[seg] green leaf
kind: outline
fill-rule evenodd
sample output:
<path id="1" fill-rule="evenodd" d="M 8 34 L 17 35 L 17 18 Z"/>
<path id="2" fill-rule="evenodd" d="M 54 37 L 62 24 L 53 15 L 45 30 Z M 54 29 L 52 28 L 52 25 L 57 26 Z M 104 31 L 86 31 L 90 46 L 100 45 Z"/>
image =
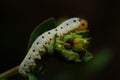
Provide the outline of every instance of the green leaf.
<path id="1" fill-rule="evenodd" d="M 65 42 L 71 38 L 72 38 L 72 36 L 68 34 L 68 35 L 65 36 L 63 42 Z"/>
<path id="2" fill-rule="evenodd" d="M 51 55 L 54 53 L 56 40 L 57 34 L 55 34 L 54 38 L 48 47 L 48 53 Z"/>
<path id="3" fill-rule="evenodd" d="M 87 62 L 94 57 L 93 56 L 90 52 L 89 52 L 87 50 L 83 58 L 83 61 Z"/>
<path id="4" fill-rule="evenodd" d="M 29 80 L 39 80 L 38 77 L 31 73 L 29 73 L 29 77 L 28 75 Z"/>
<path id="5" fill-rule="evenodd" d="M 28 51 L 29 49 L 37 37 L 41 35 L 43 33 L 56 27 L 55 19 L 53 18 L 49 18 L 49 19 L 43 22 L 36 27 L 32 33 L 30 38 L 28 46 Z"/>
<path id="6" fill-rule="evenodd" d="M 68 61 L 82 62 L 81 61 L 79 57 L 79 54 L 74 52 L 70 50 L 62 49 L 61 51 L 61 55 Z"/>
<path id="7" fill-rule="evenodd" d="M 82 30 L 74 33 L 77 34 L 78 34 L 84 38 L 88 37 L 89 33 L 89 30 Z"/>

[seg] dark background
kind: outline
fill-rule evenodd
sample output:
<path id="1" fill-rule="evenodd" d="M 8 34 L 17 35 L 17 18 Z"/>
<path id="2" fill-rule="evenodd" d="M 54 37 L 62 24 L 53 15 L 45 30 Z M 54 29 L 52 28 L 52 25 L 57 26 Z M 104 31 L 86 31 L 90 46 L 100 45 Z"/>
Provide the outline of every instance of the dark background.
<path id="1" fill-rule="evenodd" d="M 6 70 L 11 68 L 17 65 L 19 65 L 26 54 L 27 46 L 30 35 L 33 30 L 38 24 L 47 19 L 50 17 L 54 17 L 56 20 L 61 17 L 66 16 L 73 17 L 78 16 L 84 18 L 88 21 L 89 24 L 90 34 L 93 39 L 91 44 L 90 47 L 90 51 L 94 53 L 94 51 L 99 49 L 100 48 L 106 46 L 111 48 L 113 52 L 113 56 L 112 59 L 108 66 L 104 71 L 100 73 L 98 77 L 102 77 L 106 80 L 120 80 L 119 76 L 120 68 L 120 54 L 119 50 L 120 46 L 119 40 L 120 42 L 120 25 L 119 21 L 120 17 L 120 4 L 119 0 L 31 0 L 0 0 L 0 47 L 1 45 L 0 52 L 0 72 L 6 71 Z"/>

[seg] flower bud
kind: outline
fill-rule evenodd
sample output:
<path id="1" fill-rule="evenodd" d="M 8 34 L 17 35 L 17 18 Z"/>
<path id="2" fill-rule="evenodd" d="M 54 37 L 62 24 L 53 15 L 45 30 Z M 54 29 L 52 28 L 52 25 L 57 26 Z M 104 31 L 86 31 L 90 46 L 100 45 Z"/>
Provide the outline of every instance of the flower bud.
<path id="1" fill-rule="evenodd" d="M 73 41 L 73 49 L 72 47 L 73 51 L 78 52 L 85 50 L 85 47 L 86 49 L 89 43 L 88 39 L 86 38 L 75 38 Z"/>

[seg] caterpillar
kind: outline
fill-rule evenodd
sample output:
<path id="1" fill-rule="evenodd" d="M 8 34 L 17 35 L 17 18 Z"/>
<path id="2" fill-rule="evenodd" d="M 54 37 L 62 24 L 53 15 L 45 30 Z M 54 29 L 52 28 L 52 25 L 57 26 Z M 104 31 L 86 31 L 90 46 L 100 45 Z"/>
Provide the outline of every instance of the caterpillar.
<path id="1" fill-rule="evenodd" d="M 33 43 L 30 49 L 29 49 L 27 54 L 22 62 L 19 67 L 19 73 L 23 74 L 24 75 L 28 75 L 26 74 L 30 72 L 30 67 L 32 66 L 36 66 L 35 61 L 35 59 L 41 59 L 41 54 L 42 54 L 46 53 L 46 49 L 50 43 L 51 39 L 52 41 L 56 33 L 58 37 L 65 34 L 69 33 L 69 32 L 74 30 L 77 29 L 77 30 L 86 29 L 87 27 L 88 26 L 84 24 L 86 24 L 86 20 L 75 17 L 76 18 L 71 18 L 65 21 L 55 28 L 51 30 L 47 31 L 43 33 L 39 36 L 38 36 L 34 42 Z"/>

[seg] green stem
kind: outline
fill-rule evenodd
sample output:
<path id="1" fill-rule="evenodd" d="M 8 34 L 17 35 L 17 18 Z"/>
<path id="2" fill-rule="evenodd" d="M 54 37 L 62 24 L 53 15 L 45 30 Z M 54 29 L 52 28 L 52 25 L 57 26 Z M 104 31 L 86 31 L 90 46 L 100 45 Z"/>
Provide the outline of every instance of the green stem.
<path id="1" fill-rule="evenodd" d="M 18 73 L 18 70 L 19 66 L 17 66 L 1 74 L 0 75 L 0 79 L 9 77 L 14 75 Z"/>

